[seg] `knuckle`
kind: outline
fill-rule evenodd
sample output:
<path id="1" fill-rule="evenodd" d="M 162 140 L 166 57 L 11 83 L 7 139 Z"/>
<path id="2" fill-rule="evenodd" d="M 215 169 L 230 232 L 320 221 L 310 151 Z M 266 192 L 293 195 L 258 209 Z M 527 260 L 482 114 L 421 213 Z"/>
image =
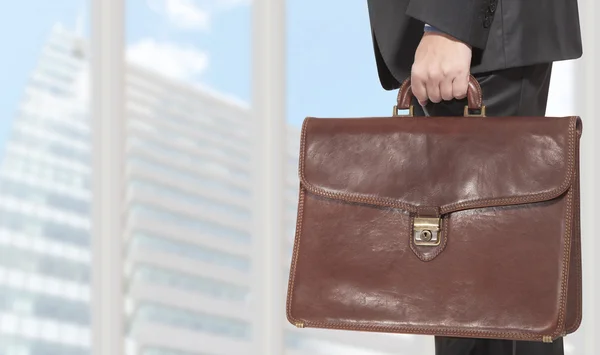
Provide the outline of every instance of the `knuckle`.
<path id="1" fill-rule="evenodd" d="M 419 87 L 424 86 L 427 82 L 427 78 L 423 75 L 417 74 L 413 74 L 410 79 L 412 82 L 413 89 L 415 86 Z"/>
<path id="2" fill-rule="evenodd" d="M 416 90 L 420 90 L 423 85 L 425 82 L 421 78 L 417 77 L 411 77 L 411 86 L 413 91 Z"/>
<path id="3" fill-rule="evenodd" d="M 430 79 L 433 81 L 437 82 L 441 81 L 444 77 L 444 75 L 442 71 L 437 69 L 433 69 L 435 70 L 430 70 L 428 74 L 429 79 Z"/>
<path id="4" fill-rule="evenodd" d="M 466 75 L 466 71 L 461 67 L 463 66 L 456 66 L 448 65 L 442 68 L 442 72 L 444 73 L 445 77 L 454 78 L 463 77 L 461 76 Z"/>
<path id="5" fill-rule="evenodd" d="M 442 67 L 441 72 L 444 77 L 451 77 L 455 75 L 456 73 L 456 69 L 451 67 Z"/>
<path id="6" fill-rule="evenodd" d="M 411 74 L 414 76 L 419 76 L 423 77 L 426 72 L 426 68 L 421 64 L 414 64 L 411 69 Z"/>

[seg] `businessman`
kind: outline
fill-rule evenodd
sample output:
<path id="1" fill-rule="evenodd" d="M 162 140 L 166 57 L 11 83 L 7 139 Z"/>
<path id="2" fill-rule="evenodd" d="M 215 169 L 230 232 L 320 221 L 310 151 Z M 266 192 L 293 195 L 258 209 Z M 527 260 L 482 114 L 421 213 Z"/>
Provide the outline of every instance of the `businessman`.
<path id="1" fill-rule="evenodd" d="M 403 80 L 410 77 L 413 90 L 415 115 L 425 115 L 425 110 L 432 116 L 463 115 L 469 73 L 474 75 L 481 85 L 487 116 L 545 116 L 552 66 L 553 62 L 577 58 L 582 55 L 582 49 L 577 0 L 368 0 L 368 4 L 378 75 L 383 88 L 387 90 L 397 89 Z M 435 337 L 436 355 L 564 355 L 563 343 L 561 338 L 552 343 Z"/>

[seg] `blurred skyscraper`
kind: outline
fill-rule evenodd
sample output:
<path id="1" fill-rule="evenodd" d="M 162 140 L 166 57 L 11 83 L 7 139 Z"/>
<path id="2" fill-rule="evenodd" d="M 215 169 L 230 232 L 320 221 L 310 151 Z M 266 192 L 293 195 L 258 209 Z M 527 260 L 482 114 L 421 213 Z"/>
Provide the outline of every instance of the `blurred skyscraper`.
<path id="1" fill-rule="evenodd" d="M 252 331 L 252 320 L 246 304 L 252 291 L 249 274 L 252 263 L 250 252 L 252 216 L 251 206 L 250 135 L 251 118 L 248 109 L 242 104 L 210 92 L 179 83 L 150 72 L 130 66 L 127 81 L 127 99 L 126 200 L 128 215 L 124 236 L 128 246 L 128 297 L 130 301 L 130 333 L 142 354 L 191 354 L 242 353 L 247 350 Z"/>
<path id="2" fill-rule="evenodd" d="M 36 67 L 29 79 L 12 128 L 12 132 L 4 150 L 5 155 L 0 168 L 0 355 L 40 355 L 44 354 L 79 355 L 88 354 L 90 346 L 90 310 L 90 188 L 90 131 L 84 86 L 86 67 L 84 44 L 81 39 L 57 26 L 42 50 Z"/>
<path id="3" fill-rule="evenodd" d="M 256 332 L 248 302 L 253 292 L 250 273 L 253 264 L 252 243 L 251 115 L 247 104 L 200 87 L 166 78 L 156 73 L 130 65 L 127 74 L 125 171 L 124 202 L 126 206 L 125 227 L 122 236 L 126 252 L 126 311 L 129 355 L 219 355 L 250 354 L 250 340 Z M 25 91 L 0 168 L 0 355 L 84 355 L 90 352 L 90 250 L 91 160 L 86 45 L 81 37 L 55 26 Z M 417 338 L 411 337 L 306 329 L 299 332 L 282 319 L 287 354 L 410 354 Z M 297 157 L 299 146 L 299 128 L 289 127 L 285 190 L 287 232 L 284 238 L 282 278 L 287 281 L 295 224 L 297 193 Z"/>

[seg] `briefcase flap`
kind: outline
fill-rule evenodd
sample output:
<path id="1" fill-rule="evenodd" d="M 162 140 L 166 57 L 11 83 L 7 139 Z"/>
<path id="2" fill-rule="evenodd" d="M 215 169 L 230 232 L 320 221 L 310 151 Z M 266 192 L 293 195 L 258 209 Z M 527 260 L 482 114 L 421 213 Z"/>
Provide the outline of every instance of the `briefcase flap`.
<path id="1" fill-rule="evenodd" d="M 384 118 L 332 119 L 307 118 L 303 126 L 299 172 L 302 185 L 311 193 L 348 202 L 397 208 L 419 215 L 437 215 L 465 209 L 540 202 L 556 198 L 568 190 L 575 176 L 577 139 L 581 132 L 581 120 L 576 117 L 551 118 L 541 117 L 389 117 Z"/>

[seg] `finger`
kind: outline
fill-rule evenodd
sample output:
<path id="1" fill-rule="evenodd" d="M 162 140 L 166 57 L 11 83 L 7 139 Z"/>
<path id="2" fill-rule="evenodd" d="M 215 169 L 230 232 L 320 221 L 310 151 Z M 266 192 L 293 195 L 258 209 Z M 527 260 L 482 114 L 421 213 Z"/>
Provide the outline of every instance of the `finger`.
<path id="1" fill-rule="evenodd" d="M 453 97 L 457 99 L 462 99 L 466 97 L 467 96 L 468 82 L 468 75 L 462 75 L 457 77 L 456 77 L 452 83 L 452 85 Z"/>
<path id="2" fill-rule="evenodd" d="M 427 95 L 430 101 L 434 103 L 438 103 L 442 100 L 440 90 L 441 77 L 436 73 L 432 73 L 434 74 L 430 74 L 426 84 Z"/>
<path id="3" fill-rule="evenodd" d="M 418 72 L 413 72 L 411 76 L 411 88 L 413 95 L 417 100 L 422 107 L 427 103 L 427 92 L 424 77 Z"/>
<path id="4" fill-rule="evenodd" d="M 440 83 L 440 90 L 441 96 L 443 100 L 448 101 L 452 100 L 454 98 L 453 91 L 453 81 L 451 77 L 448 77 Z"/>

